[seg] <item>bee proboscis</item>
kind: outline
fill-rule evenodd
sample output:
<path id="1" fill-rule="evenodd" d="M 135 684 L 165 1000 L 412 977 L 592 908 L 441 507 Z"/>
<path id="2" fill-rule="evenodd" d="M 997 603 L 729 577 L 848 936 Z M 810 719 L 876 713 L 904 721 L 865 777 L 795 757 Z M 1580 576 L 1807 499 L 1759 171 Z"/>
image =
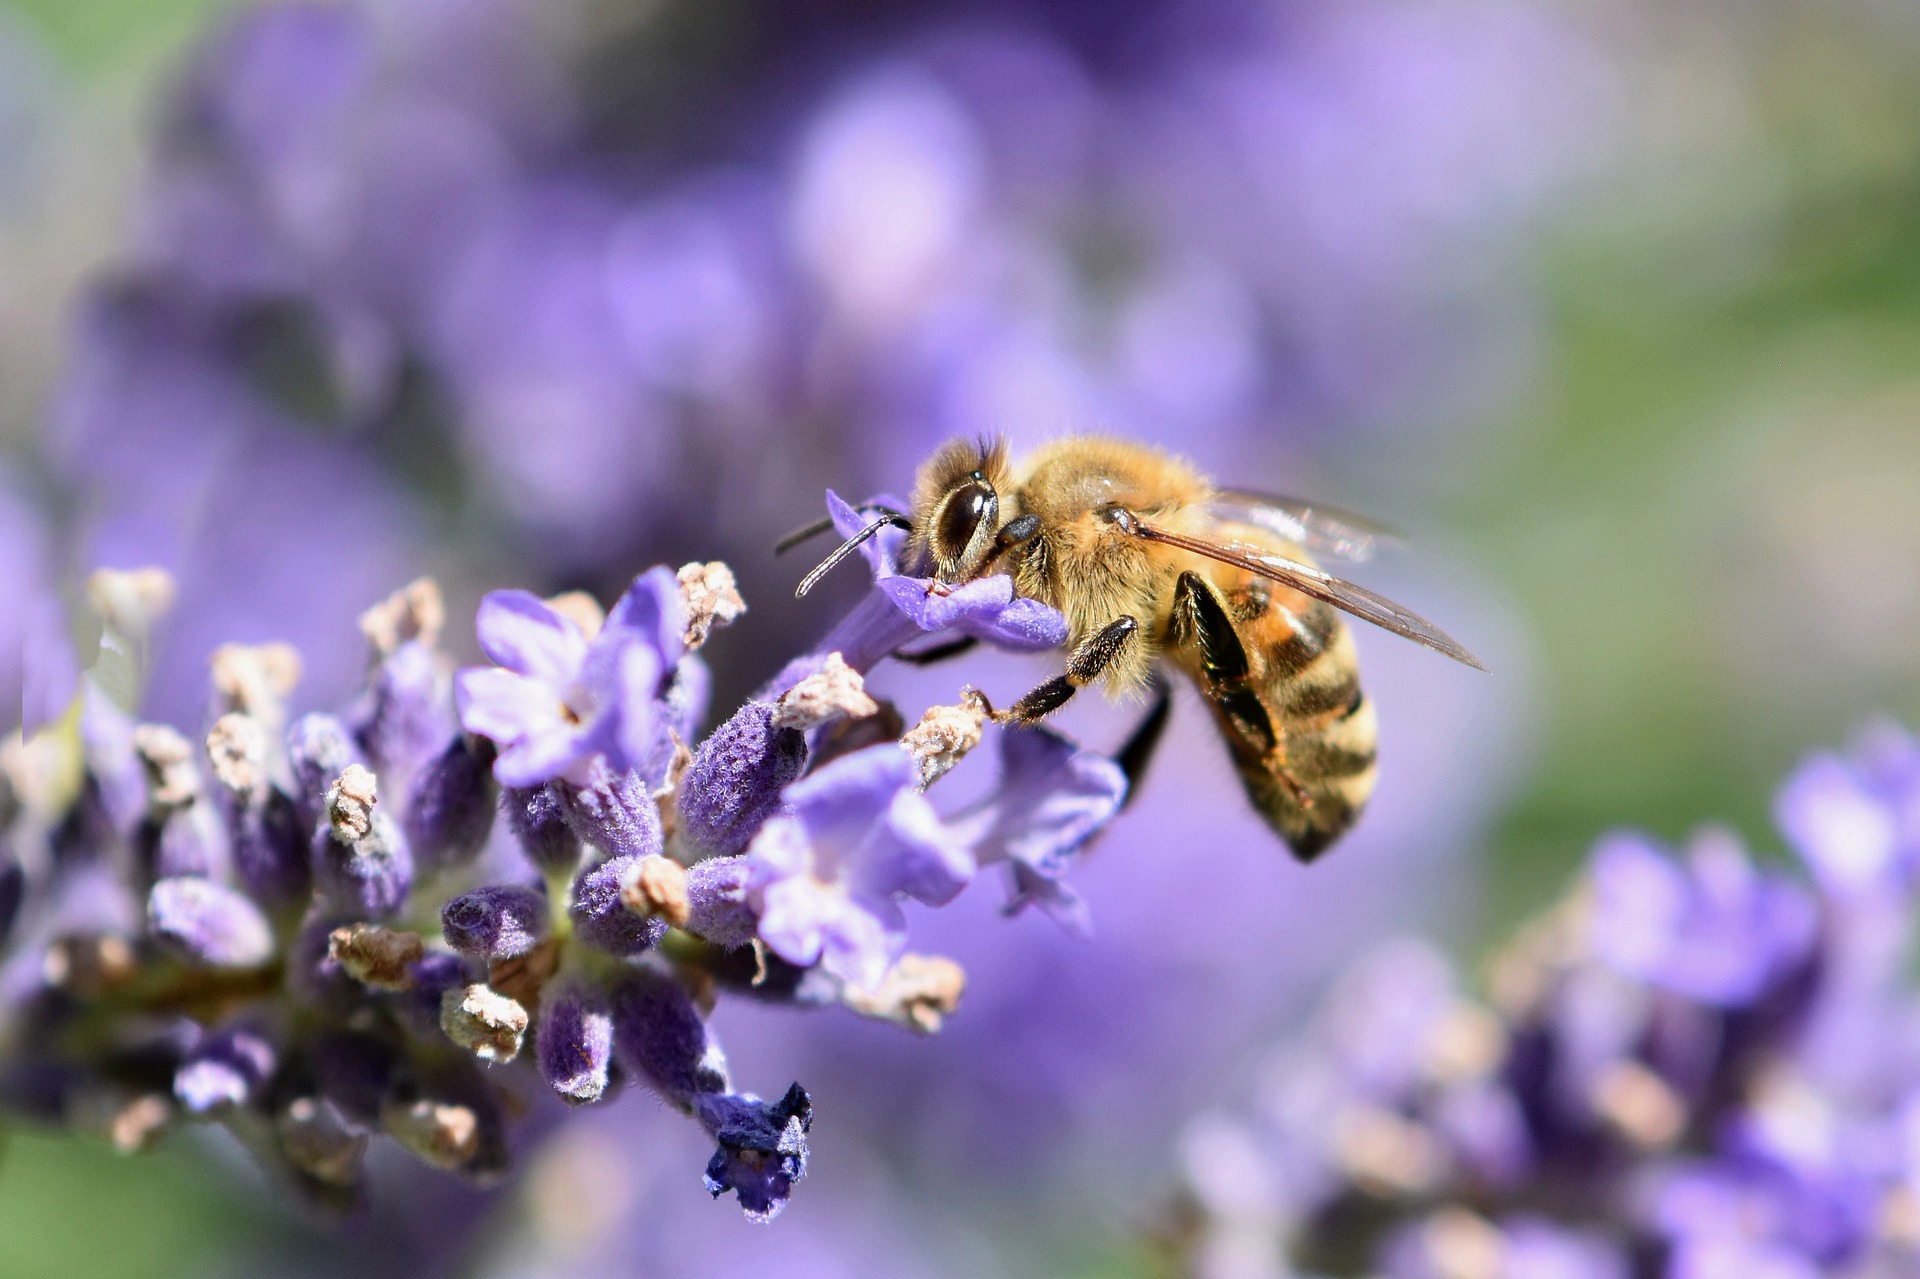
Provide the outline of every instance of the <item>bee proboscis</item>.
<path id="1" fill-rule="evenodd" d="M 1459 643 L 1419 615 L 1317 566 L 1312 552 L 1363 560 L 1390 531 L 1355 515 L 1316 503 L 1217 487 L 1188 463 L 1152 447 L 1099 436 L 1073 436 L 1045 444 L 1014 465 L 1002 440 L 948 443 L 920 468 L 908 513 L 870 505 L 877 517 L 807 576 L 801 594 L 869 536 L 891 524 L 907 530 L 902 569 L 952 586 L 1004 571 L 1020 593 L 1060 609 L 1069 625 L 1067 667 L 997 714 L 1002 721 L 1031 725 L 1065 704 L 1080 687 L 1101 680 L 1114 697 L 1153 688 L 1154 705 L 1117 757 L 1133 782 L 1143 773 L 1167 720 L 1169 686 L 1155 671 L 1169 665 L 1192 680 L 1213 713 L 1252 804 L 1301 860 L 1313 860 L 1351 827 L 1373 793 L 1378 733 L 1373 708 L 1360 686 L 1356 652 L 1340 613 L 1359 617 L 1481 670 L 1486 668 Z"/>

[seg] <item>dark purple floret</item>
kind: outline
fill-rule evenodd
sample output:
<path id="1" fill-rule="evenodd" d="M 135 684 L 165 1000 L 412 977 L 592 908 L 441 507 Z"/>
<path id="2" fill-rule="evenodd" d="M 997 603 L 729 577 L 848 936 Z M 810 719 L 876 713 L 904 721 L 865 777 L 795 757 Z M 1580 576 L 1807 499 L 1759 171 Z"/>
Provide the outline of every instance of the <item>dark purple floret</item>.
<path id="1" fill-rule="evenodd" d="M 683 987 L 672 978 L 640 966 L 622 977 L 609 992 L 614 1045 L 620 1060 L 672 1104 L 689 1108 L 699 1095 L 723 1093 L 728 1086 L 724 1058 L 709 1035 L 704 1019 Z"/>
<path id="2" fill-rule="evenodd" d="M 323 817 L 326 791 L 350 764 L 365 762 L 359 747 L 344 723 L 334 715 L 313 711 L 294 721 L 287 733 L 288 758 L 295 785 L 294 797 L 304 827 L 310 831 Z"/>
<path id="3" fill-rule="evenodd" d="M 272 1075 L 278 1058 L 272 1044 L 256 1030 L 238 1027 L 209 1033 L 191 1052 L 175 1073 L 173 1087 L 176 1098 L 190 1113 L 203 1114 L 223 1106 L 247 1105 Z"/>
<path id="4" fill-rule="evenodd" d="M 459 955 L 431 952 L 408 969 L 411 987 L 395 996 L 397 1006 L 415 1034 L 427 1042 L 437 1043 L 445 1038 L 441 1023 L 442 997 L 447 990 L 463 987 L 474 979 L 467 960 Z"/>
<path id="5" fill-rule="evenodd" d="M 748 868 L 744 857 L 710 858 L 690 868 L 687 875 L 687 891 L 690 913 L 687 929 L 722 947 L 735 948 L 750 945 L 756 934 L 757 918 L 747 900 Z"/>
<path id="6" fill-rule="evenodd" d="M 272 927 L 256 905 L 247 897 L 210 880 L 197 877 L 174 877 L 156 881 L 148 898 L 149 929 L 154 937 L 195 962 L 216 967 L 253 967 L 266 963 L 275 953 Z"/>
<path id="7" fill-rule="evenodd" d="M 373 1034 L 354 1031 L 335 1031 L 316 1036 L 309 1047 L 309 1057 L 317 1087 L 347 1118 L 367 1127 L 378 1127 L 381 1106 L 400 1064 L 394 1047 L 386 1040 Z"/>
<path id="8" fill-rule="evenodd" d="M 16 858 L 0 854 L 0 946 L 9 940 L 13 926 L 19 916 L 25 895 L 26 877 L 24 869 Z"/>
<path id="9" fill-rule="evenodd" d="M 484 848 L 492 828 L 499 801 L 499 787 L 492 774 L 493 748 L 487 740 L 458 734 L 442 753 L 421 770 L 412 787 L 404 828 L 421 876 L 470 863 Z"/>
<path id="10" fill-rule="evenodd" d="M 259 802 L 233 805 L 229 815 L 231 850 L 234 872 L 248 893 L 263 905 L 274 911 L 304 906 L 313 888 L 310 856 L 311 828 L 304 821 L 294 800 L 276 788 L 268 788 Z"/>
<path id="11" fill-rule="evenodd" d="M 571 1104 L 587 1104 L 600 1100 L 608 1088 L 613 1039 L 612 1019 L 603 998 L 584 984 L 570 983 L 544 993 L 536 1041 L 538 1063 L 542 1076 L 561 1098 Z"/>
<path id="12" fill-rule="evenodd" d="M 371 816 L 371 830 L 358 838 L 344 838 L 331 827 L 323 826 L 313 840 L 315 884 L 329 902 L 344 909 L 364 911 L 368 918 L 387 918 L 403 908 L 413 880 L 411 855 L 397 825 L 385 813 L 376 809 Z"/>
<path id="13" fill-rule="evenodd" d="M 501 885 L 478 888 L 453 899 L 441 911 L 442 932 L 449 946 L 461 953 L 484 959 L 505 959 L 528 952 L 546 935 L 549 906 L 545 892 L 535 887 Z"/>
<path id="14" fill-rule="evenodd" d="M 418 639 L 399 644 L 376 668 L 354 733 L 372 768 L 389 784 L 395 794 L 404 794 L 413 777 L 444 750 L 456 730 L 448 704 L 448 679 L 430 648 Z"/>
<path id="15" fill-rule="evenodd" d="M 616 774 L 603 760 L 596 763 L 585 786 L 562 781 L 554 784 L 565 804 L 566 815 L 577 835 L 611 857 L 634 858 L 661 853 L 663 840 L 659 811 L 645 778 L 637 768 Z"/>
<path id="16" fill-rule="evenodd" d="M 227 858 L 219 830 L 206 804 L 194 800 L 183 806 L 155 814 L 143 820 L 135 834 L 136 857 L 143 873 L 151 881 L 180 876 L 214 876 L 224 871 Z"/>
<path id="17" fill-rule="evenodd" d="M 750 701 L 702 743 L 677 790 L 681 831 L 695 846 L 720 857 L 742 853 L 764 820 L 779 808 L 782 789 L 798 777 L 808 760 L 805 736 L 792 728 L 774 727 L 772 704 Z"/>
<path id="18" fill-rule="evenodd" d="M 610 954 L 623 957 L 637 954 L 657 944 L 668 927 L 660 918 L 637 915 L 626 907 L 621 894 L 622 878 L 640 858 L 611 858 L 582 871 L 574 881 L 569 911 L 576 934 L 580 940 Z"/>
<path id="19" fill-rule="evenodd" d="M 793 1184 L 805 1175 L 808 1157 L 806 1137 L 813 1119 L 809 1095 L 796 1081 L 778 1103 L 770 1105 L 751 1095 L 722 1094 L 699 1097 L 695 1112 L 719 1144 L 704 1176 L 707 1189 L 716 1198 L 732 1189 L 750 1220 L 763 1223 L 774 1219 L 790 1198 Z"/>
<path id="20" fill-rule="evenodd" d="M 578 865 L 583 852 L 581 841 L 568 817 L 567 806 L 556 783 L 548 783 L 529 789 L 506 789 L 504 803 L 510 825 L 532 865 L 546 873 L 572 873 Z"/>

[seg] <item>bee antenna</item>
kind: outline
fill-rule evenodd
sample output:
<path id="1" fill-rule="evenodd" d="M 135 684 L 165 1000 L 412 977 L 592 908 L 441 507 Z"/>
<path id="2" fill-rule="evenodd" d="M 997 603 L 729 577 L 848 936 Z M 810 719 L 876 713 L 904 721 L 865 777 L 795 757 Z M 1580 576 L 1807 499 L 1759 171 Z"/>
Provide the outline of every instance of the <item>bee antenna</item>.
<path id="1" fill-rule="evenodd" d="M 864 526 L 860 531 L 850 537 L 801 580 L 795 592 L 796 598 L 803 598 L 829 573 L 857 549 L 884 528 L 889 526 L 910 529 L 912 523 L 899 513 L 888 512 Z"/>

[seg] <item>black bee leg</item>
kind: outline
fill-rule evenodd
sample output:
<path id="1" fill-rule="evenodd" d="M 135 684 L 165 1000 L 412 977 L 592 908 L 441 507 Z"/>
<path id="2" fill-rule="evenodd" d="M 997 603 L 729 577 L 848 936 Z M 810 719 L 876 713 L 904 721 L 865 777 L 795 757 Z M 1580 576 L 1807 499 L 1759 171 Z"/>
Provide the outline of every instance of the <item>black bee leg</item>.
<path id="1" fill-rule="evenodd" d="M 1104 675 L 1135 640 L 1140 624 L 1131 616 L 1122 616 L 1086 638 L 1069 655 L 1064 673 L 1042 683 L 1023 696 L 998 718 L 1020 724 L 1035 723 L 1067 702 L 1080 688 Z"/>
<path id="2" fill-rule="evenodd" d="M 1248 656 L 1224 599 L 1217 588 L 1193 571 L 1183 572 L 1176 582 L 1173 615 L 1175 640 L 1197 645 L 1204 679 L 1203 691 L 1225 717 L 1239 741 L 1261 756 L 1275 757 L 1275 772 L 1302 808 L 1311 806 L 1311 798 L 1285 768 L 1285 745 L 1268 708 L 1253 684 Z"/>
<path id="3" fill-rule="evenodd" d="M 1169 719 L 1172 697 L 1171 685 L 1157 674 L 1153 679 L 1154 700 L 1152 706 L 1120 749 L 1115 758 L 1128 782 L 1128 789 L 1122 804 L 1123 809 L 1133 802 L 1138 793 L 1140 784 L 1162 738 Z"/>
<path id="4" fill-rule="evenodd" d="M 962 654 L 974 648 L 979 642 L 974 636 L 965 636 L 917 650 L 897 650 L 890 655 L 896 660 L 916 666 L 933 664 Z"/>

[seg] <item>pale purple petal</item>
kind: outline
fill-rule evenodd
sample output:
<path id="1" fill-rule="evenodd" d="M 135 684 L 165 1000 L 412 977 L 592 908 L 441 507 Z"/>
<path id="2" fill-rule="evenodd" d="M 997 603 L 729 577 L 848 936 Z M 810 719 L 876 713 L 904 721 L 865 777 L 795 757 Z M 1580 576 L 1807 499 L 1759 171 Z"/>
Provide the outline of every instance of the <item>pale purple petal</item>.
<path id="1" fill-rule="evenodd" d="M 475 622 L 481 650 L 498 666 L 556 688 L 564 688 L 576 678 L 586 658 L 587 642 L 577 626 L 569 619 L 554 611 L 531 593 L 521 590 L 492 591 L 482 600 Z"/>

